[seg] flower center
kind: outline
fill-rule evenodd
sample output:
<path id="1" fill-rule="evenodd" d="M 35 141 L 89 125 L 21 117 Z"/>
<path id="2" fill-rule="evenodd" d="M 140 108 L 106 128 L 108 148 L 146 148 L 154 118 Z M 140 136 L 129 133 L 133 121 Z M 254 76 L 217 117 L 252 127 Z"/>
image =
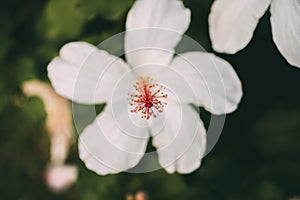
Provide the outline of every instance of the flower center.
<path id="1" fill-rule="evenodd" d="M 129 105 L 133 107 L 130 111 L 130 112 L 135 113 L 140 113 L 142 114 L 141 118 L 149 120 L 152 116 L 156 118 L 158 114 L 164 111 L 164 106 L 168 104 L 166 102 L 167 98 L 167 94 L 164 94 L 165 87 L 159 84 L 151 78 L 149 77 L 139 77 L 138 81 L 133 85 L 134 89 L 133 93 L 129 93 Z"/>

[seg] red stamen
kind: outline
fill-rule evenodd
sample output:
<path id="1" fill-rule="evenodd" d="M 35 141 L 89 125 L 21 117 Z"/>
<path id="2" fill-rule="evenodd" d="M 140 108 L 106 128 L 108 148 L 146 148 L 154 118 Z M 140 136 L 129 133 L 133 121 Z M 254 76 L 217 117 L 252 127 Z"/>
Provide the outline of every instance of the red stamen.
<path id="1" fill-rule="evenodd" d="M 134 108 L 130 110 L 130 112 L 135 113 L 139 112 L 142 114 L 141 118 L 149 120 L 152 116 L 156 118 L 158 114 L 164 111 L 164 106 L 168 104 L 166 102 L 167 96 L 168 95 L 163 93 L 164 87 L 156 83 L 152 78 L 148 77 L 140 77 L 138 82 L 133 86 L 135 90 L 131 93 L 129 93 L 129 105 L 133 107 Z"/>

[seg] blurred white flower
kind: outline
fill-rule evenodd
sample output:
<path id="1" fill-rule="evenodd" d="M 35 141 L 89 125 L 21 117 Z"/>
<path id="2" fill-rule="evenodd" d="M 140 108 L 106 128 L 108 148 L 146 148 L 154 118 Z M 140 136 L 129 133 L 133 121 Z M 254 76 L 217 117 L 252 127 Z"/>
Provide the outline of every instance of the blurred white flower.
<path id="1" fill-rule="evenodd" d="M 48 66 L 48 75 L 56 91 L 63 96 L 76 102 L 85 104 L 106 103 L 104 111 L 98 115 L 93 123 L 87 126 L 81 134 L 79 140 L 79 151 L 80 157 L 85 163 L 88 168 L 102 175 L 121 172 L 136 166 L 144 155 L 149 138 L 152 137 L 152 143 L 157 149 L 160 164 L 169 172 L 190 173 L 199 167 L 206 148 L 206 132 L 199 115 L 190 104 L 202 106 L 214 114 L 230 113 L 236 109 L 242 95 L 241 83 L 234 70 L 229 63 L 211 54 L 203 52 L 187 52 L 174 57 L 175 48 L 190 24 L 190 10 L 184 7 L 182 1 L 174 0 L 140 0 L 135 2 L 128 14 L 126 23 L 125 44 L 125 55 L 127 63 L 120 59 L 90 44 L 83 42 L 71 42 L 62 47 L 59 57 L 54 58 Z"/>
<path id="2" fill-rule="evenodd" d="M 29 97 L 32 96 L 36 96 L 40 98 L 43 102 L 47 114 L 46 125 L 47 131 L 49 135 L 51 148 L 50 153 L 52 163 L 60 164 L 64 162 L 69 152 L 69 150 L 74 141 L 72 119 L 72 115 L 71 106 L 70 102 L 66 99 L 57 94 L 54 90 L 49 84 L 42 82 L 38 80 L 31 80 L 23 83 L 22 88 L 25 95 Z"/>
<path id="3" fill-rule="evenodd" d="M 146 193 L 142 191 L 138 191 L 135 195 L 135 200 L 148 200 L 148 197 Z"/>
<path id="4" fill-rule="evenodd" d="M 75 166 L 67 165 L 50 165 L 47 169 L 45 173 L 45 179 L 48 185 L 53 191 L 54 192 L 60 192 L 65 190 L 69 188 L 77 179 L 78 174 L 77 169 Z"/>
<path id="5" fill-rule="evenodd" d="M 285 1 L 281 0 L 215 0 L 212 6 L 209 18 L 209 29 L 213 47 L 217 51 L 221 53 L 226 53 L 233 54 L 242 49 L 249 43 L 252 37 L 259 20 L 264 14 L 270 5 L 272 33 L 274 41 L 278 49 L 290 64 L 297 67 L 300 67 L 300 58 L 299 54 L 300 50 L 300 4 L 299 0 L 289 0 Z"/>
<path id="6" fill-rule="evenodd" d="M 127 194 L 126 196 L 126 200 L 134 200 L 134 198 L 132 194 Z"/>
<path id="7" fill-rule="evenodd" d="M 25 95 L 29 97 L 34 96 L 38 96 L 42 100 L 47 114 L 46 125 L 47 133 L 49 134 L 50 142 L 50 166 L 46 172 L 46 181 L 49 186 L 54 191 L 58 191 L 63 190 L 69 187 L 77 178 L 77 170 L 75 166 L 65 166 L 64 164 L 67 156 L 69 152 L 70 148 L 74 141 L 72 119 L 72 115 L 70 102 L 66 99 L 57 94 L 54 90 L 49 84 L 42 82 L 38 80 L 31 80 L 23 83 L 22 88 Z"/>

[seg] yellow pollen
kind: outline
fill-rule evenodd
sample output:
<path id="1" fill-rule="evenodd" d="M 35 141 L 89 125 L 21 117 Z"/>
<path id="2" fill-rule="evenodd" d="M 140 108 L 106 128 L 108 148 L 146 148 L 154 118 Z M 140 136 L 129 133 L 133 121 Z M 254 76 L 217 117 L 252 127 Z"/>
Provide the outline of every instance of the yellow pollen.
<path id="1" fill-rule="evenodd" d="M 165 87 L 159 84 L 151 78 L 149 77 L 139 77 L 138 81 L 137 81 L 134 86 L 133 84 L 134 90 L 133 92 L 128 94 L 129 98 L 129 105 L 133 107 L 130 111 L 130 112 L 135 113 L 140 113 L 142 114 L 141 118 L 148 120 L 152 117 L 156 118 L 158 114 L 164 111 L 164 106 L 168 104 L 166 102 L 167 98 L 167 94 L 164 94 Z"/>

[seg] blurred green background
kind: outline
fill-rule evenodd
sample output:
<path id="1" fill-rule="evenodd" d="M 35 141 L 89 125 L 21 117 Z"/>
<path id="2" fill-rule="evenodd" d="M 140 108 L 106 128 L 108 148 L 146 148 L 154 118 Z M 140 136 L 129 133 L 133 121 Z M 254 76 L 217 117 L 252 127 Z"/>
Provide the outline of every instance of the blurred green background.
<path id="1" fill-rule="evenodd" d="M 227 117 L 225 127 L 219 141 L 213 150 L 204 160 L 201 168 L 189 175 L 168 174 L 163 170 L 142 174 L 121 173 L 116 175 L 99 176 L 87 169 L 78 157 L 76 144 L 73 148 L 67 162 L 79 166 L 79 181 L 67 191 L 60 194 L 53 194 L 44 183 L 43 174 L 49 159 L 49 141 L 45 128 L 46 114 L 41 100 L 37 98 L 26 99 L 19 88 L 23 81 L 32 78 L 48 81 L 46 70 L 47 63 L 55 56 L 62 45 L 72 40 L 82 40 L 97 44 L 107 38 L 124 30 L 127 12 L 134 0 L 33 0 L 29 1 L 15 0 L 5 0 L 1 3 L 0 12 L 0 140 L 0 199 L 34 200 L 39 199 L 122 200 L 129 193 L 142 189 L 148 192 L 150 199 L 160 200 L 191 199 L 218 200 L 222 199 L 237 200 L 279 200 L 300 195 L 300 95 L 299 91 L 300 79 L 300 71 L 287 63 L 277 50 L 272 40 L 269 18 L 271 14 L 267 12 L 260 22 L 251 43 L 243 50 L 234 56 L 220 55 L 233 65 L 243 82 L 244 96 L 238 110 Z M 184 0 L 185 6 L 192 9 L 192 22 L 187 34 L 199 42 L 207 51 L 212 51 L 208 31 L 208 16 L 213 0 Z"/>

